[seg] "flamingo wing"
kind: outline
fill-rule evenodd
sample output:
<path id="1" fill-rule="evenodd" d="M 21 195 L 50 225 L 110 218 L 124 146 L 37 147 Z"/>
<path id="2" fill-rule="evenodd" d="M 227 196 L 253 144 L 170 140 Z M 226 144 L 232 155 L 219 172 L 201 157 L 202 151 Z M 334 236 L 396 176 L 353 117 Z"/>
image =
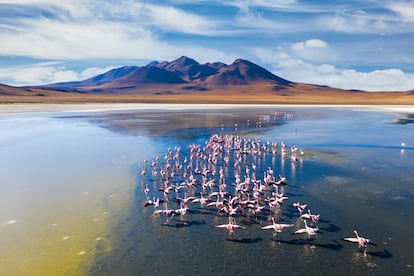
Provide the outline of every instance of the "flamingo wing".
<path id="1" fill-rule="evenodd" d="M 358 238 L 351 237 L 353 238 L 349 237 L 347 238 L 343 238 L 344 241 L 354 242 L 355 243 L 359 243 L 359 242 Z"/>
<path id="2" fill-rule="evenodd" d="M 305 219 L 310 219 L 311 218 L 309 214 L 302 214 L 300 217 L 300 218 Z"/>
<path id="3" fill-rule="evenodd" d="M 281 227 L 282 228 L 291 227 L 295 226 L 292 224 L 279 224 L 277 225 Z"/>
<path id="4" fill-rule="evenodd" d="M 267 230 L 275 228 L 274 227 L 274 225 L 269 225 L 261 227 L 262 230 Z"/>
<path id="5" fill-rule="evenodd" d="M 301 229 L 300 229 L 294 232 L 294 234 L 297 234 L 308 233 L 307 229 L 305 228 Z"/>
<path id="6" fill-rule="evenodd" d="M 246 228 L 240 225 L 233 225 L 233 227 L 238 228 L 244 229 Z"/>
<path id="7" fill-rule="evenodd" d="M 228 224 L 223 224 L 221 225 L 217 225 L 214 227 L 221 228 L 227 228 L 228 226 Z"/>

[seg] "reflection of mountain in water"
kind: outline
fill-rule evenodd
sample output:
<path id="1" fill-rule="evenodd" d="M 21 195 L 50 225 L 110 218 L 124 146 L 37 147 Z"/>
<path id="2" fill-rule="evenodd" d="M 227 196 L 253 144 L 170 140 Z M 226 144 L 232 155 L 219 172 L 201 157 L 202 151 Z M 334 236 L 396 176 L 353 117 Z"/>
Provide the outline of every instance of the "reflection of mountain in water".
<path id="1" fill-rule="evenodd" d="M 402 117 L 401 117 L 397 119 L 393 120 L 393 123 L 400 124 L 410 124 L 414 123 L 414 114 L 410 114 L 406 113 L 408 114 L 403 114 Z"/>
<path id="2" fill-rule="evenodd" d="M 209 136 L 213 133 L 236 133 L 240 134 L 255 133 L 267 130 L 268 127 L 284 124 L 287 120 L 292 118 L 292 113 L 287 113 L 273 112 L 266 114 L 261 111 L 247 113 L 242 110 L 232 110 L 231 114 L 221 110 L 209 110 L 207 111 L 171 111 L 167 113 L 162 111 L 141 112 L 126 112 L 114 114 L 94 115 L 90 115 L 84 116 L 88 121 L 99 126 L 117 133 L 128 135 L 141 135 L 171 137 L 175 139 L 193 139 L 202 136 Z M 288 116 L 280 115 L 282 114 L 289 114 Z"/>

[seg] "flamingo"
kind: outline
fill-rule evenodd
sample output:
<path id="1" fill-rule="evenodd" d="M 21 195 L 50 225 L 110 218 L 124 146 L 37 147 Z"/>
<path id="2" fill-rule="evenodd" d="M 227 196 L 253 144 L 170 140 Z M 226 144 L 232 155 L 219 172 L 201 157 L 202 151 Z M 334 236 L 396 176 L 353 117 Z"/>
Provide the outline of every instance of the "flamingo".
<path id="1" fill-rule="evenodd" d="M 279 182 L 282 184 L 287 184 L 287 178 L 279 174 Z"/>
<path id="2" fill-rule="evenodd" d="M 158 210 L 154 211 L 154 215 L 157 214 L 162 214 L 164 215 L 166 219 L 165 223 L 167 223 L 169 219 L 170 216 L 171 218 L 176 214 L 175 210 L 171 209 L 168 209 L 166 205 L 166 208 L 161 210 Z"/>
<path id="3" fill-rule="evenodd" d="M 156 208 L 159 206 L 160 202 L 164 202 L 164 200 L 159 200 L 161 199 L 157 198 L 155 200 L 154 196 L 152 200 L 150 199 L 147 200 L 144 205 L 146 207 L 150 205 L 153 205 L 155 209 Z"/>
<path id="4" fill-rule="evenodd" d="M 159 191 L 163 191 L 164 196 L 167 200 L 169 195 L 169 194 L 171 190 L 175 189 L 175 186 L 169 186 L 165 185 L 165 188 L 159 188 Z"/>
<path id="5" fill-rule="evenodd" d="M 217 200 L 215 202 L 211 202 L 207 204 L 207 207 L 214 206 L 218 209 L 219 212 L 222 211 L 222 210 L 224 206 L 224 202 L 222 199 L 221 201 L 219 197 L 217 197 Z"/>
<path id="6" fill-rule="evenodd" d="M 251 208 L 254 216 L 257 216 L 257 214 L 263 211 L 271 211 L 268 209 L 266 209 L 266 206 L 261 206 L 260 207 L 259 202 L 258 202 Z"/>
<path id="7" fill-rule="evenodd" d="M 288 227 L 292 227 L 295 225 L 291 224 L 275 223 L 274 217 L 272 217 L 272 224 L 261 227 L 262 230 L 268 230 L 273 229 L 274 231 L 273 237 L 274 236 L 278 235 L 276 234 L 282 232 L 283 229 Z"/>
<path id="8" fill-rule="evenodd" d="M 368 244 L 376 245 L 376 244 L 372 242 L 372 240 L 359 236 L 358 232 L 355 229 L 354 232 L 356 236 L 356 237 L 343 238 L 343 240 L 351 242 L 358 243 L 359 248 L 362 248 L 364 256 L 366 256 L 366 252 Z"/>
<path id="9" fill-rule="evenodd" d="M 239 228 L 244 229 L 246 228 L 235 223 L 234 219 L 231 218 L 233 217 L 229 217 L 228 220 L 229 222 L 226 224 L 217 225 L 214 227 L 221 228 L 226 228 L 229 232 L 230 236 L 233 233 L 236 228 Z"/>
<path id="10" fill-rule="evenodd" d="M 187 205 L 190 203 L 192 203 L 193 200 L 197 198 L 191 196 L 189 197 L 186 193 L 184 197 L 185 198 L 178 198 L 178 202 L 179 201 L 182 203 L 180 204 Z"/>
<path id="11" fill-rule="evenodd" d="M 239 207 L 240 206 L 234 207 L 230 204 L 227 206 L 225 206 L 222 208 L 224 212 L 225 212 L 230 216 L 234 216 L 238 213 L 242 211 L 241 210 Z"/>
<path id="12" fill-rule="evenodd" d="M 203 193 L 201 191 L 200 196 L 201 197 L 193 199 L 192 202 L 192 203 L 197 202 L 199 202 L 202 208 L 203 207 L 207 204 L 207 202 L 210 200 L 207 198 L 203 197 Z"/>
<path id="13" fill-rule="evenodd" d="M 174 211 L 175 214 L 181 214 L 179 215 L 184 216 L 187 212 L 190 209 L 185 205 L 181 204 L 180 206 L 181 207 L 175 210 Z"/>
<path id="14" fill-rule="evenodd" d="M 297 207 L 297 209 L 302 216 L 303 211 L 307 208 L 307 205 L 306 204 L 302 204 L 299 202 L 295 202 L 297 203 L 293 203 L 293 205 L 296 209 Z"/>
<path id="15" fill-rule="evenodd" d="M 304 220 L 305 228 L 299 229 L 298 230 L 293 233 L 295 234 L 299 234 L 306 233 L 309 235 L 307 236 L 315 235 L 320 232 L 319 228 L 317 227 L 312 227 L 308 226 L 306 220 Z"/>
<path id="16" fill-rule="evenodd" d="M 167 220 L 174 216 L 183 215 L 189 212 L 188 208 L 192 202 L 199 202 L 202 207 L 215 206 L 219 212 L 227 212 L 229 219 L 227 224 L 217 225 L 218 228 L 226 228 L 231 234 L 235 228 L 244 228 L 236 224 L 234 217 L 240 214 L 251 212 L 255 215 L 262 211 L 270 212 L 268 205 L 273 208 L 281 204 L 288 199 L 280 190 L 282 186 L 288 184 L 287 179 L 266 163 L 260 161 L 273 151 L 279 150 L 277 143 L 264 142 L 259 140 L 245 139 L 235 135 L 225 135 L 213 134 L 203 147 L 195 144 L 188 145 L 188 154 L 181 153 L 178 148 L 169 148 L 165 156 L 165 163 L 160 163 L 160 158 L 156 157 L 153 161 L 145 161 L 141 172 L 147 172 L 141 175 L 154 182 L 154 187 L 144 191 L 146 196 L 145 206 L 152 205 L 157 208 L 161 202 L 170 202 L 175 190 L 175 198 L 179 204 L 172 210 L 167 209 L 154 212 L 156 214 L 162 214 Z M 310 221 L 317 222 L 320 215 L 313 215 L 310 211 L 306 211 L 308 205 L 297 202 L 292 205 L 298 210 L 302 219 L 306 220 L 304 229 L 299 229 L 296 233 L 304 233 L 317 232 L 318 228 L 309 227 L 306 223 L 312 226 Z M 272 229 L 277 233 L 293 225 L 277 223 L 277 215 L 266 225 L 259 225 L 263 230 Z M 292 156 L 299 157 L 301 153 L 299 148 L 293 145 Z M 282 142 L 282 152 L 287 156 L 289 148 Z M 152 195 L 153 190 L 159 190 L 159 199 Z M 162 181 L 164 185 L 158 186 L 158 181 Z M 148 188 L 149 184 L 143 184 L 143 188 Z M 234 187 L 234 191 L 229 189 L 230 185 Z M 281 210 L 276 208 L 273 212 L 278 212 Z M 198 197 L 192 196 L 195 191 Z M 228 182 L 233 178 L 234 183 Z M 154 177 L 151 178 L 151 169 Z M 283 157 L 282 162 L 287 159 Z"/>
<path id="17" fill-rule="evenodd" d="M 148 185 L 147 183 L 145 189 L 144 187 L 144 192 L 147 199 L 148 199 L 148 195 L 150 191 L 149 187 L 148 189 Z"/>
<path id="18" fill-rule="evenodd" d="M 302 219 L 306 219 L 310 220 L 315 223 L 319 222 L 320 218 L 320 214 L 316 215 L 310 213 L 312 212 L 308 209 L 308 213 L 307 214 L 303 214 L 300 216 Z"/>

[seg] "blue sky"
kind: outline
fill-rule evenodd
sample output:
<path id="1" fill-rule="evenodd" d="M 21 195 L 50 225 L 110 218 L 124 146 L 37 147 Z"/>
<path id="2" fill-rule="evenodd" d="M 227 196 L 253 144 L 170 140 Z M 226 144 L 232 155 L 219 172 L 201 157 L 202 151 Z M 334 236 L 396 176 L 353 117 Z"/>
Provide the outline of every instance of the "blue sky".
<path id="1" fill-rule="evenodd" d="M 0 0 L 0 83 L 15 85 L 42 84 L 65 81 L 81 80 L 123 65 L 143 66 L 152 60 L 171 61 L 183 55 L 191 57 L 201 63 L 220 61 L 230 64 L 237 58 L 247 59 L 282 77 L 292 81 L 319 84 L 348 89 L 360 89 L 372 91 L 414 90 L 414 0 L 345 0 L 341 1 L 291 0 L 222 0 L 218 1 L 190 0 L 162 0 L 158 1 L 118 0 Z"/>

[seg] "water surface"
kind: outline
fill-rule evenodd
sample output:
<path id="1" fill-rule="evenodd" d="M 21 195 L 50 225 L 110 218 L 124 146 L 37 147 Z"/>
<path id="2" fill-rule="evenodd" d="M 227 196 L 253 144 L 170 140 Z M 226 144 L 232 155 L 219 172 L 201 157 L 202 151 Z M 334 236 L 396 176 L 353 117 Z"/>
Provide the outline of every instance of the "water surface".
<path id="1" fill-rule="evenodd" d="M 0 123 L 0 256 L 0 274 L 40 275 L 73 274 L 115 275 L 222 275 L 230 273 L 270 275 L 276 272 L 292 275 L 307 274 L 359 274 L 388 275 L 392 273 L 412 274 L 414 240 L 410 228 L 414 227 L 412 210 L 414 203 L 414 161 L 412 143 L 414 134 L 411 124 L 394 124 L 395 114 L 336 108 L 251 107 L 249 108 L 211 109 L 207 111 L 154 109 L 150 110 L 9 115 L 2 115 Z M 262 141 L 300 147 L 305 153 L 294 162 L 278 153 L 248 160 L 248 164 L 256 162 L 261 173 L 269 167 L 288 178 L 288 185 L 284 189 L 289 198 L 274 214 L 265 214 L 256 218 L 241 213 L 235 219 L 246 228 L 229 235 L 226 230 L 213 227 L 227 222 L 227 216 L 213 209 L 190 205 L 191 211 L 183 217 L 175 216 L 166 223 L 164 218 L 153 214 L 153 206 L 144 207 L 145 197 L 143 191 L 144 185 L 157 186 L 161 180 L 150 175 L 140 176 L 145 160 L 152 161 L 159 157 L 161 165 L 168 150 L 180 147 L 184 157 L 188 152 L 188 144 L 203 145 L 215 133 L 222 135 L 229 134 Z M 292 234 L 302 223 L 292 202 L 306 202 L 313 212 L 322 215 L 318 226 L 323 233 L 313 238 Z M 355 244 L 342 241 L 343 237 L 352 236 L 354 228 L 377 244 L 369 247 L 366 258 Z M 270 231 L 259 230 L 271 216 L 296 226 L 274 237 Z M 233 183 L 232 169 L 228 172 L 226 182 Z M 405 141 L 407 145 L 402 149 L 400 142 Z M 154 195 L 163 195 L 153 188 Z"/>

